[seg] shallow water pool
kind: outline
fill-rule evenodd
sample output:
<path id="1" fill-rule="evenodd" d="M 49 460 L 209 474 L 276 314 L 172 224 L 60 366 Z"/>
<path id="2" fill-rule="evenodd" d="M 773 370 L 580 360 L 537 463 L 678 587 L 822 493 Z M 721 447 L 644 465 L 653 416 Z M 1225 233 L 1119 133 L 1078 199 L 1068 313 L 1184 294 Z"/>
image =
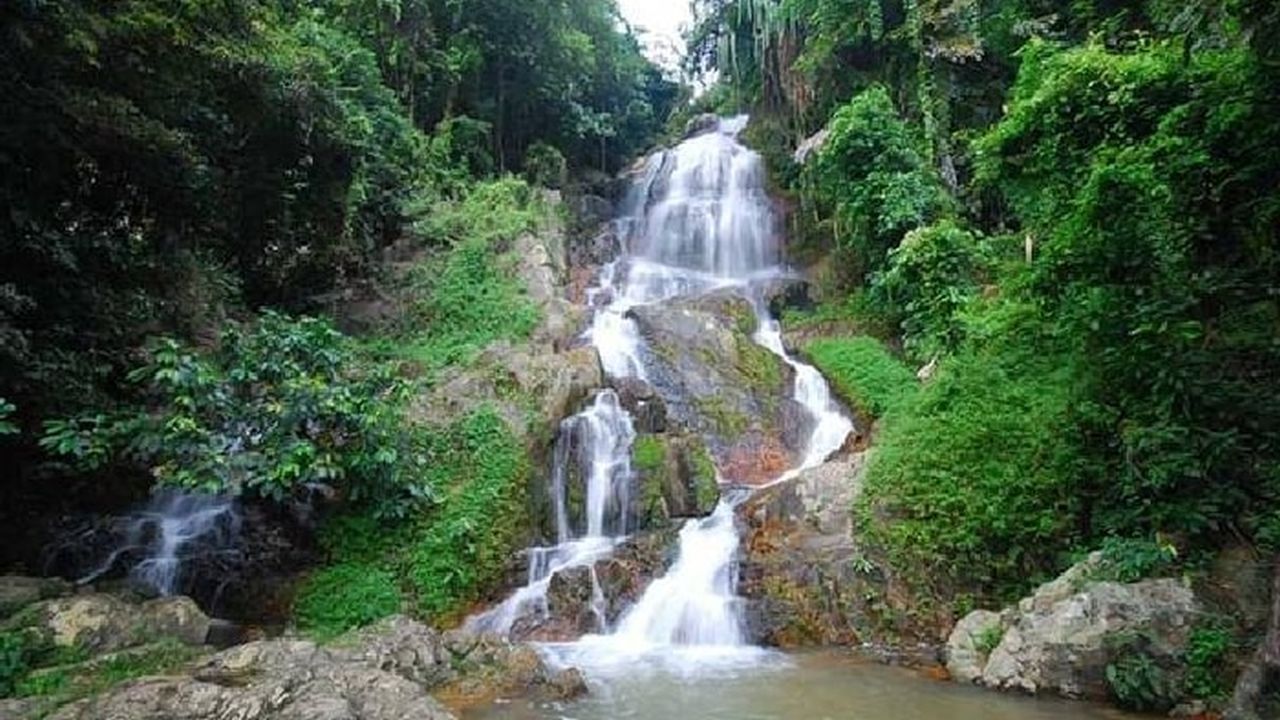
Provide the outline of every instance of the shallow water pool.
<path id="1" fill-rule="evenodd" d="M 884 665 L 846 654 L 820 653 L 789 655 L 758 650 L 749 655 L 672 658 L 665 654 L 626 654 L 610 660 L 593 651 L 590 658 L 579 657 L 580 650 L 554 647 L 548 651 L 564 662 L 588 659 L 595 665 L 586 671 L 592 694 L 580 700 L 564 703 L 507 702 L 466 713 L 467 720 L 959 720 L 1121 720 L 1135 716 L 1093 704 L 1010 695 L 930 679 L 914 671 Z"/>

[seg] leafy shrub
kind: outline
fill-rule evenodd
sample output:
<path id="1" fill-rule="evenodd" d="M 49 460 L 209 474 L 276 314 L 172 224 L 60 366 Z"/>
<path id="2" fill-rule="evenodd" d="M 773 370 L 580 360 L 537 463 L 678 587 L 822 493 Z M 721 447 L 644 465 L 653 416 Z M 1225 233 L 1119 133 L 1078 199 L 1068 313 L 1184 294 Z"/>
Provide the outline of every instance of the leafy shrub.
<path id="1" fill-rule="evenodd" d="M 23 633 L 14 631 L 0 632 L 0 698 L 10 697 L 14 692 L 17 684 L 29 669 L 29 653 Z"/>
<path id="2" fill-rule="evenodd" d="M 1119 705 L 1132 710 L 1163 712 L 1171 708 L 1179 700 L 1176 684 L 1168 671 L 1159 665 L 1149 652 L 1150 639 L 1138 633 L 1122 633 L 1104 638 L 1110 659 L 1105 669 L 1105 675 L 1109 689 Z"/>
<path id="3" fill-rule="evenodd" d="M 899 317 L 905 347 L 916 357 L 923 360 L 936 353 L 955 348 L 959 343 L 963 326 L 955 316 L 977 294 L 984 265 L 983 250 L 975 236 L 951 220 L 944 220 L 908 232 L 900 244 L 889 252 L 886 269 L 873 277 L 872 292 L 891 315 Z"/>
<path id="4" fill-rule="evenodd" d="M 807 356 L 832 384 L 841 397 L 867 416 L 882 417 L 915 391 L 918 384 L 913 373 L 887 350 L 878 340 L 864 336 L 844 338 L 821 338 L 808 343 L 804 349 Z"/>
<path id="5" fill-rule="evenodd" d="M 970 326 L 975 339 L 955 356 L 944 359 L 932 380 L 885 417 L 877 451 L 871 455 L 858 515 L 868 537 L 884 545 L 902 575 L 945 597 L 964 591 L 996 602 L 1014 599 L 1055 568 L 1072 541 L 1079 510 L 1075 484 L 1078 456 L 1070 434 L 1070 365 L 1052 343 L 1041 336 L 1033 308 L 1002 303 L 985 314 L 983 323 Z"/>
<path id="6" fill-rule="evenodd" d="M 294 616 L 300 628 L 322 639 L 335 637 L 351 629 L 362 627 L 399 611 L 403 601 L 393 573 L 375 566 L 362 564 L 341 564 L 320 569 L 307 578 L 295 601 Z"/>
<path id="7" fill-rule="evenodd" d="M 1193 698 L 1208 700 L 1220 700 L 1227 696 L 1231 688 L 1228 672 L 1228 661 L 1234 646 L 1233 638 L 1229 625 L 1219 622 L 1200 623 L 1189 635 L 1185 657 L 1186 669 L 1185 684 L 1186 694 Z"/>
<path id="8" fill-rule="evenodd" d="M 566 161 L 562 153 L 556 148 L 548 144 L 539 142 L 532 145 L 525 151 L 524 170 L 525 179 L 532 185 L 556 189 L 561 188 L 567 180 L 568 169 Z"/>
<path id="9" fill-rule="evenodd" d="M 1173 546 L 1146 539 L 1116 538 L 1112 537 L 1103 541 L 1101 551 L 1101 562 L 1095 572 L 1097 578 L 1129 583 L 1156 576 L 1170 569 L 1177 558 L 1177 552 Z"/>
<path id="10" fill-rule="evenodd" d="M 47 423 L 42 447 L 93 468 L 115 458 L 141 462 L 159 483 L 208 492 L 250 494 L 281 499 L 315 484 L 339 485 L 353 501 L 374 503 L 382 514 L 406 513 L 413 502 L 430 497 L 431 489 L 421 481 L 426 459 L 411 428 L 402 422 L 401 409 L 410 388 L 386 366 L 362 364 L 349 343 L 328 321 L 311 318 L 293 319 L 268 311 L 252 327 L 227 329 L 217 352 L 206 355 L 167 339 L 155 343 L 148 363 L 129 375 L 151 398 L 153 407 L 113 417 L 98 415 Z"/>
<path id="11" fill-rule="evenodd" d="M 812 163 L 806 167 L 801 181 L 812 189 L 814 197 L 829 216 L 833 235 L 842 258 L 849 263 L 848 276 L 856 282 L 883 265 L 886 254 L 910 230 L 928 223 L 944 209 L 945 199 L 939 184 L 916 148 L 916 140 L 895 110 L 885 87 L 875 86 L 857 95 L 836 111 L 828 125 L 830 136 Z"/>
<path id="12" fill-rule="evenodd" d="M 1028 44 L 1006 117 L 976 144 L 979 177 L 1002 192 L 1038 244 L 1032 280 L 1025 289 L 1083 357 L 1071 382 L 1080 390 L 1076 430 L 1089 472 L 1079 487 L 1094 507 L 1086 533 L 1123 535 L 1179 532 L 1193 543 L 1212 542 L 1223 527 L 1238 527 L 1265 540 L 1280 487 L 1280 447 L 1271 428 L 1280 427 L 1280 379 L 1262 369 L 1280 364 L 1280 345 L 1276 341 L 1274 222 L 1280 203 L 1273 177 L 1280 158 L 1276 97 L 1264 69 L 1242 46 L 1187 54 L 1182 41 L 1149 43 L 1129 52 L 1117 52 L 1095 42 L 1065 51 L 1043 41 Z"/>
<path id="13" fill-rule="evenodd" d="M 387 348 L 389 354 L 410 359 L 431 372 L 468 360 L 494 340 L 524 338 L 539 324 L 539 313 L 508 266 L 519 259 L 503 252 L 520 234 L 536 229 L 547 211 L 523 181 L 508 179 L 476 185 L 462 200 L 439 203 L 428 217 L 419 223 L 418 230 L 431 240 L 451 247 L 442 255 L 415 268 L 408 279 L 411 295 L 419 297 L 400 331 L 403 337 Z"/>

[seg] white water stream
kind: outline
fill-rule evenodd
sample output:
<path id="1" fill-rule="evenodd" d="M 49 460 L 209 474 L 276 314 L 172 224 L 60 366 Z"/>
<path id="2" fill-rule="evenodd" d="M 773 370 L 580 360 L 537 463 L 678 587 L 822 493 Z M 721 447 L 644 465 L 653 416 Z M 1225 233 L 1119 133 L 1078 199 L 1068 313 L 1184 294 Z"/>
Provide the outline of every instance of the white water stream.
<path id="1" fill-rule="evenodd" d="M 730 288 L 752 301 L 760 323 L 754 339 L 795 368 L 794 398 L 812 415 L 813 427 L 802 462 L 782 476 L 782 480 L 821 463 L 842 445 L 853 426 L 832 401 L 826 382 L 815 369 L 786 355 L 778 323 L 768 316 L 761 288 L 764 282 L 782 276 L 779 222 L 765 190 L 762 159 L 737 141 L 747 118 L 724 119 L 718 129 L 651 156 L 627 196 L 617 223 L 625 252 L 602 270 L 600 284 L 587 295 L 595 314 L 586 338 L 597 348 L 608 376 L 647 379 L 643 340 L 627 311 L 633 307 Z M 769 654 L 746 644 L 736 587 L 738 536 L 734 522 L 734 507 L 746 493 L 727 491 L 710 517 L 687 522 L 680 533 L 677 558 L 665 574 L 651 583 L 640 600 L 623 615 L 615 628 L 606 627 L 600 612 L 599 632 L 574 643 L 547 646 L 549 651 L 593 676 L 626 671 L 638 657 L 691 674 L 761 662 Z M 631 424 L 612 391 L 601 391 L 592 406 L 564 422 L 557 445 L 552 492 L 556 508 L 558 545 L 530 550 L 529 583 L 500 606 L 471 620 L 471 626 L 506 633 L 523 613 L 545 608 L 547 587 L 554 572 L 591 564 L 606 556 L 626 532 L 626 495 L 630 472 Z M 565 505 L 566 472 L 574 467 L 587 480 L 586 528 L 571 528 Z"/>

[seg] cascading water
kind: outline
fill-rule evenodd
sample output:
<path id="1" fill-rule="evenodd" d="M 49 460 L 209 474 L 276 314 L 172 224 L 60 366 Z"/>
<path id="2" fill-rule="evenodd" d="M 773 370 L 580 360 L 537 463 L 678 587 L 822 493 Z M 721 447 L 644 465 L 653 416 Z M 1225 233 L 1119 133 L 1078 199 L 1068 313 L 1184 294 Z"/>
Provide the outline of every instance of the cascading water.
<path id="1" fill-rule="evenodd" d="M 469 626 L 475 629 L 508 634 L 517 621 L 529 614 L 546 615 L 546 594 L 552 577 L 557 573 L 573 567 L 593 567 L 596 561 L 608 556 L 617 538 L 627 533 L 631 448 L 635 435 L 630 418 L 620 405 L 618 395 L 613 390 L 602 390 L 588 408 L 562 421 L 555 448 L 552 472 L 552 497 L 557 536 L 556 546 L 529 548 L 528 583 L 500 605 L 469 620 Z M 568 490 L 572 471 L 579 474 L 586 489 L 585 516 L 576 526 L 569 512 Z M 603 613 L 597 608 L 598 629 L 604 630 Z"/>
<path id="2" fill-rule="evenodd" d="M 597 348 L 608 376 L 646 378 L 644 345 L 634 321 L 626 315 L 632 307 L 731 287 L 752 301 L 760 323 L 754 340 L 779 356 L 796 371 L 794 397 L 811 415 L 813 429 L 801 463 L 783 478 L 820 463 L 841 446 L 853 426 L 832 401 L 827 384 L 815 369 L 793 359 L 785 353 L 778 324 L 768 316 L 762 285 L 781 276 L 779 225 L 765 189 L 762 160 L 736 140 L 747 118 L 723 119 L 716 131 L 702 134 L 649 158 L 625 200 L 618 226 L 625 252 L 602 270 L 599 286 L 587 294 L 595 315 L 585 337 Z M 580 642 L 556 648 L 563 659 L 590 670 L 626 667 L 623 658 L 659 650 L 663 660 L 679 654 L 737 660 L 759 657 L 746 650 L 739 609 L 735 559 L 739 541 L 734 522 L 734 507 L 746 493 L 730 491 L 708 518 L 687 522 L 680 534 L 677 558 L 663 577 L 656 579 L 610 633 L 585 637 Z M 516 617 L 532 604 L 544 602 L 549 578 L 561 568 L 592 563 L 609 552 L 620 538 L 607 535 L 603 519 L 590 520 L 601 508 L 591 498 L 616 498 L 630 478 L 630 468 L 622 463 L 631 443 L 630 422 L 610 421 L 627 427 L 626 437 L 588 445 L 578 461 L 588 476 L 588 523 L 584 534 L 561 533 L 558 546 L 530 552 L 530 583 L 502 605 L 472 621 L 488 629 L 507 631 Z M 563 450 L 558 444 L 553 480 L 558 526 L 565 528 Z M 575 425 L 606 401 L 610 412 L 626 418 L 610 391 L 600 393 L 594 406 L 565 422 Z M 591 495 L 599 468 L 606 468 L 608 494 Z M 562 429 L 560 443 L 572 434 Z M 624 533 L 625 524 L 611 530 Z"/>
<path id="3" fill-rule="evenodd" d="M 217 553 L 234 545 L 240 528 L 240 516 L 232 500 L 228 497 L 189 493 L 169 490 L 157 492 L 143 508 L 117 519 L 112 523 L 119 528 L 120 537 L 110 548 L 105 558 L 97 562 L 92 570 L 77 579 L 77 583 L 88 583 L 122 568 L 127 568 L 129 579 L 141 587 L 160 596 L 174 595 L 181 589 L 182 565 L 195 553 Z"/>

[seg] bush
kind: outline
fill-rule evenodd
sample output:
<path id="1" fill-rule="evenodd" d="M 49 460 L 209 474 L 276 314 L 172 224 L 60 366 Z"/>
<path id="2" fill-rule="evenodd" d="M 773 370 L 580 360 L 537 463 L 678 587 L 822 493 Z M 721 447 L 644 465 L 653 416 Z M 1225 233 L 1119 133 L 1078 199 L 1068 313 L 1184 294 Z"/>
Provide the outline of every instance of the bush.
<path id="1" fill-rule="evenodd" d="M 25 675 L 29 668 L 29 655 L 23 633 L 14 631 L 0 632 L 0 698 L 6 698 L 12 695 L 19 680 Z"/>
<path id="2" fill-rule="evenodd" d="M 1174 706 L 1179 698 L 1178 689 L 1170 673 L 1156 662 L 1149 650 L 1151 642 L 1148 637 L 1135 633 L 1124 633 L 1104 638 L 1111 659 L 1104 670 L 1109 689 L 1119 705 L 1125 708 L 1140 711 L 1165 712 Z"/>
<path id="3" fill-rule="evenodd" d="M 1177 558 L 1177 551 L 1173 546 L 1146 539 L 1112 538 L 1103 540 L 1101 551 L 1101 561 L 1095 572 L 1095 578 L 1127 583 L 1136 582 L 1145 578 L 1154 577 L 1171 569 Z"/>
<path id="4" fill-rule="evenodd" d="M 874 338 L 859 336 L 846 338 L 821 338 L 808 343 L 804 349 L 807 356 L 832 384 L 837 393 L 864 416 L 880 418 L 913 393 L 918 384 L 914 374 Z"/>
<path id="5" fill-rule="evenodd" d="M 553 146 L 541 142 L 532 144 L 526 151 L 524 163 L 524 173 L 526 181 L 532 185 L 545 187 L 553 189 L 561 189 L 567 180 L 568 172 L 567 163 L 562 153 Z"/>
<path id="6" fill-rule="evenodd" d="M 359 628 L 395 613 L 401 609 L 402 599 L 394 575 L 390 572 L 375 566 L 360 564 L 341 564 L 320 569 L 309 576 L 298 593 L 294 607 L 294 617 L 300 628 L 321 639 L 332 638 L 354 628 Z"/>
<path id="7" fill-rule="evenodd" d="M 959 346 L 963 326 L 956 314 L 977 295 L 986 264 L 983 249 L 975 235 L 951 220 L 942 220 L 931 225 L 910 231 L 898 246 L 889 252 L 886 269 L 873 277 L 872 293 L 891 316 L 898 317 L 905 347 L 916 359 L 925 360 L 938 353 L 951 350 Z"/>
<path id="8" fill-rule="evenodd" d="M 1212 701 L 1226 699 L 1231 689 L 1229 670 L 1229 660 L 1234 649 L 1233 637 L 1229 626 L 1224 623 L 1211 621 L 1199 625 L 1193 629 L 1189 637 L 1185 658 L 1186 667 L 1185 690 L 1189 697 Z"/>
<path id="9" fill-rule="evenodd" d="M 881 267 L 889 250 L 897 245 L 906 232 L 928 223 L 944 210 L 946 202 L 941 186 L 916 148 L 917 142 L 894 108 L 886 88 L 877 85 L 857 95 L 835 113 L 828 125 L 830 137 L 802 176 L 802 183 L 811 189 L 823 212 L 830 218 L 831 229 L 848 277 L 856 282 Z"/>
<path id="10" fill-rule="evenodd" d="M 999 331 L 982 324 L 969 326 L 976 339 L 955 356 L 943 359 L 933 379 L 885 416 L 876 452 L 871 455 L 858 515 L 865 534 L 887 548 L 892 562 L 905 578 L 943 598 L 965 591 L 997 603 L 1014 599 L 1058 567 L 1073 540 L 1080 512 L 1076 491 L 1078 453 L 1070 431 L 1070 367 L 1054 344 L 1039 336 L 1032 307 L 995 307 L 984 316 L 984 323 L 998 325 Z M 993 331 L 1002 339 L 976 342 Z"/>
<path id="11" fill-rule="evenodd" d="M 112 417 L 97 415 L 47 423 L 42 447 L 92 468 L 115 459 L 142 463 L 158 483 L 213 493 L 251 494 L 280 500 L 316 484 L 339 486 L 352 501 L 371 503 L 382 514 L 405 514 L 416 501 L 429 498 L 432 489 L 421 481 L 426 459 L 411 428 L 403 422 L 401 410 L 411 388 L 387 366 L 360 362 L 348 340 L 323 319 L 292 319 L 269 311 L 250 327 L 232 327 L 223 334 L 220 350 L 206 355 L 168 339 L 155 343 L 148 363 L 129 374 L 153 401 L 149 408 Z"/>

